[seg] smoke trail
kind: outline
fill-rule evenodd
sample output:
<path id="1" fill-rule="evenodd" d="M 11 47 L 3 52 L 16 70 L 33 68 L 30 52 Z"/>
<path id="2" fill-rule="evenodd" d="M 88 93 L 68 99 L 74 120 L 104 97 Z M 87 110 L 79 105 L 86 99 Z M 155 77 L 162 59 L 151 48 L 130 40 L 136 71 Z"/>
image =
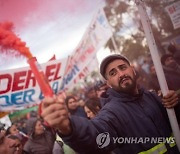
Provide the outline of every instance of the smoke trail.
<path id="1" fill-rule="evenodd" d="M 8 55 L 13 55 L 18 56 L 22 55 L 28 58 L 31 58 L 32 56 L 32 54 L 30 52 L 28 47 L 26 47 L 26 43 L 24 42 L 19 38 L 18 37 L 13 31 L 13 23 L 11 22 L 3 22 L 5 23 L 0 23 L 0 53 L 4 53 Z"/>

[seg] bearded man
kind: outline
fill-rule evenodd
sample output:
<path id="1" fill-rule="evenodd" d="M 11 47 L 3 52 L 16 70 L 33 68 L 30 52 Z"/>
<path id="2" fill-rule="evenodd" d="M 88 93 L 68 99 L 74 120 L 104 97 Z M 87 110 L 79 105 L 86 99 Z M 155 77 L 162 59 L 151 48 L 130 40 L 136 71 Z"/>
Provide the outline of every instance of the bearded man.
<path id="1" fill-rule="evenodd" d="M 174 140 L 165 108 L 179 107 L 177 94 L 173 91 L 169 91 L 169 93 L 161 99 L 154 93 L 138 88 L 136 81 L 136 74 L 128 59 L 118 54 L 114 54 L 107 57 L 103 60 L 100 66 L 100 73 L 105 79 L 110 88 L 107 91 L 106 103 L 98 113 L 96 117 L 90 120 L 81 117 L 73 116 L 69 116 L 63 99 L 56 97 L 51 98 L 47 97 L 43 100 L 44 105 L 42 115 L 45 121 L 52 127 L 56 129 L 66 144 L 70 146 L 79 153 L 86 154 L 86 153 L 93 154 L 103 154 L 112 152 L 120 154 L 154 153 L 179 153 Z M 167 139 L 173 142 L 166 142 Z"/>

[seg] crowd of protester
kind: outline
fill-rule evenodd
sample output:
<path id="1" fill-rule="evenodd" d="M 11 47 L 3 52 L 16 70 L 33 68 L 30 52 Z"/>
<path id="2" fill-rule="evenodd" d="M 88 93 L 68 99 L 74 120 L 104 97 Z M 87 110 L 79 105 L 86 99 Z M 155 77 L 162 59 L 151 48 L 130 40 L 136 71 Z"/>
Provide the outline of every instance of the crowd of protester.
<path id="1" fill-rule="evenodd" d="M 61 154 L 66 153 L 71 154 L 75 154 L 76 152 L 68 146 L 68 151 L 66 146 L 61 139 L 56 133 L 56 130 L 49 128 L 47 124 L 43 122 L 40 116 L 36 113 L 32 112 L 31 116 L 27 118 L 16 121 L 7 129 L 4 128 L 4 124 L 0 123 L 0 153 L 4 153 L 12 154 L 10 153 L 19 154 L 23 153 L 28 154 Z M 106 90 L 110 87 L 103 81 L 99 81 L 91 86 L 86 87 L 81 95 L 80 94 L 68 93 L 66 96 L 65 102 L 69 111 L 69 115 L 74 115 L 91 119 L 96 116 L 103 106 L 102 102 L 105 103 L 104 101 L 100 101 L 100 99 L 107 98 Z M 135 67 L 136 72 L 136 76 L 139 87 L 158 93 L 159 96 L 161 96 L 160 88 L 154 65 L 151 61 L 144 60 L 142 64 Z M 180 66 L 173 56 L 173 52 L 162 55 L 161 61 L 165 74 L 169 88 L 178 92 L 179 94 L 180 84 Z M 169 47 L 171 51 L 173 47 Z M 175 52 L 177 56 L 177 51 Z"/>

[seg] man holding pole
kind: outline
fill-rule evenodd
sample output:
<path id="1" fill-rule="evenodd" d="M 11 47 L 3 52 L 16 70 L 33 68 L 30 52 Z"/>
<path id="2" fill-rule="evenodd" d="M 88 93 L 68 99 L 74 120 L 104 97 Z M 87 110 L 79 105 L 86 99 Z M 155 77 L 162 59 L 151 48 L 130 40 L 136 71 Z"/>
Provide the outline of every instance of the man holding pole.
<path id="1" fill-rule="evenodd" d="M 177 94 L 173 91 L 169 91 L 168 94 L 161 99 L 154 94 L 145 90 L 137 88 L 136 78 L 136 74 L 128 59 L 118 54 L 114 54 L 107 57 L 103 60 L 100 66 L 100 74 L 106 79 L 107 83 L 110 87 L 107 91 L 108 97 L 108 101 L 94 119 L 88 120 L 84 118 L 73 116 L 68 117 L 68 112 L 65 106 L 63 99 L 54 96 L 53 98 L 47 97 L 43 100 L 44 105 L 42 113 L 42 116 L 48 124 L 58 130 L 59 134 L 63 139 L 65 143 L 69 145 L 76 151 L 83 154 L 88 153 L 106 153 L 113 151 L 116 153 L 134 154 L 139 153 L 143 154 L 156 153 L 173 153 L 171 154 L 179 153 L 175 143 L 175 140 L 172 133 L 165 108 L 177 108 L 179 107 Z"/>

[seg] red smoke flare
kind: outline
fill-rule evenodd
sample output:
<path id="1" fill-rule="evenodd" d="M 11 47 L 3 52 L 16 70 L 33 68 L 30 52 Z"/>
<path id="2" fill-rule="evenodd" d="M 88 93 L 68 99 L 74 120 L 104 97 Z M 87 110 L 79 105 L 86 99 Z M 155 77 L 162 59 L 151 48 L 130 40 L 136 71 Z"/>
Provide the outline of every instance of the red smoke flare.
<path id="1" fill-rule="evenodd" d="M 32 55 L 29 50 L 30 49 L 25 46 L 26 44 L 26 43 L 21 41 L 21 39 L 16 36 L 13 32 L 12 30 L 13 28 L 13 24 L 10 22 L 6 22 L 4 23 L 0 23 L 0 46 L 2 50 L 0 50 L 0 52 L 4 52 L 7 54 L 9 53 L 8 49 L 16 51 L 18 51 L 19 54 L 25 56 L 27 59 L 28 57 L 28 62 L 32 71 L 33 72 L 36 79 L 39 85 L 44 96 L 48 96 L 52 97 L 53 95 L 53 91 L 50 86 L 47 79 L 42 70 L 42 69 L 39 70 L 38 68 L 40 68 L 38 65 L 36 58 L 32 56 Z M 39 107 L 41 108 L 41 106 Z M 39 110 L 41 111 L 41 109 Z"/>
<path id="2" fill-rule="evenodd" d="M 22 40 L 16 36 L 16 34 L 12 31 L 13 29 L 13 23 L 11 22 L 3 22 L 5 23 L 0 23 L 0 45 L 1 49 L 0 52 L 2 52 L 7 54 L 10 52 L 7 50 L 12 50 L 19 53 L 19 54 L 24 56 L 29 59 L 30 57 L 31 59 L 32 55 L 30 52 L 28 47 L 26 47 L 26 43 L 24 42 L 22 42 Z M 16 52 L 15 54 L 17 55 Z"/>

